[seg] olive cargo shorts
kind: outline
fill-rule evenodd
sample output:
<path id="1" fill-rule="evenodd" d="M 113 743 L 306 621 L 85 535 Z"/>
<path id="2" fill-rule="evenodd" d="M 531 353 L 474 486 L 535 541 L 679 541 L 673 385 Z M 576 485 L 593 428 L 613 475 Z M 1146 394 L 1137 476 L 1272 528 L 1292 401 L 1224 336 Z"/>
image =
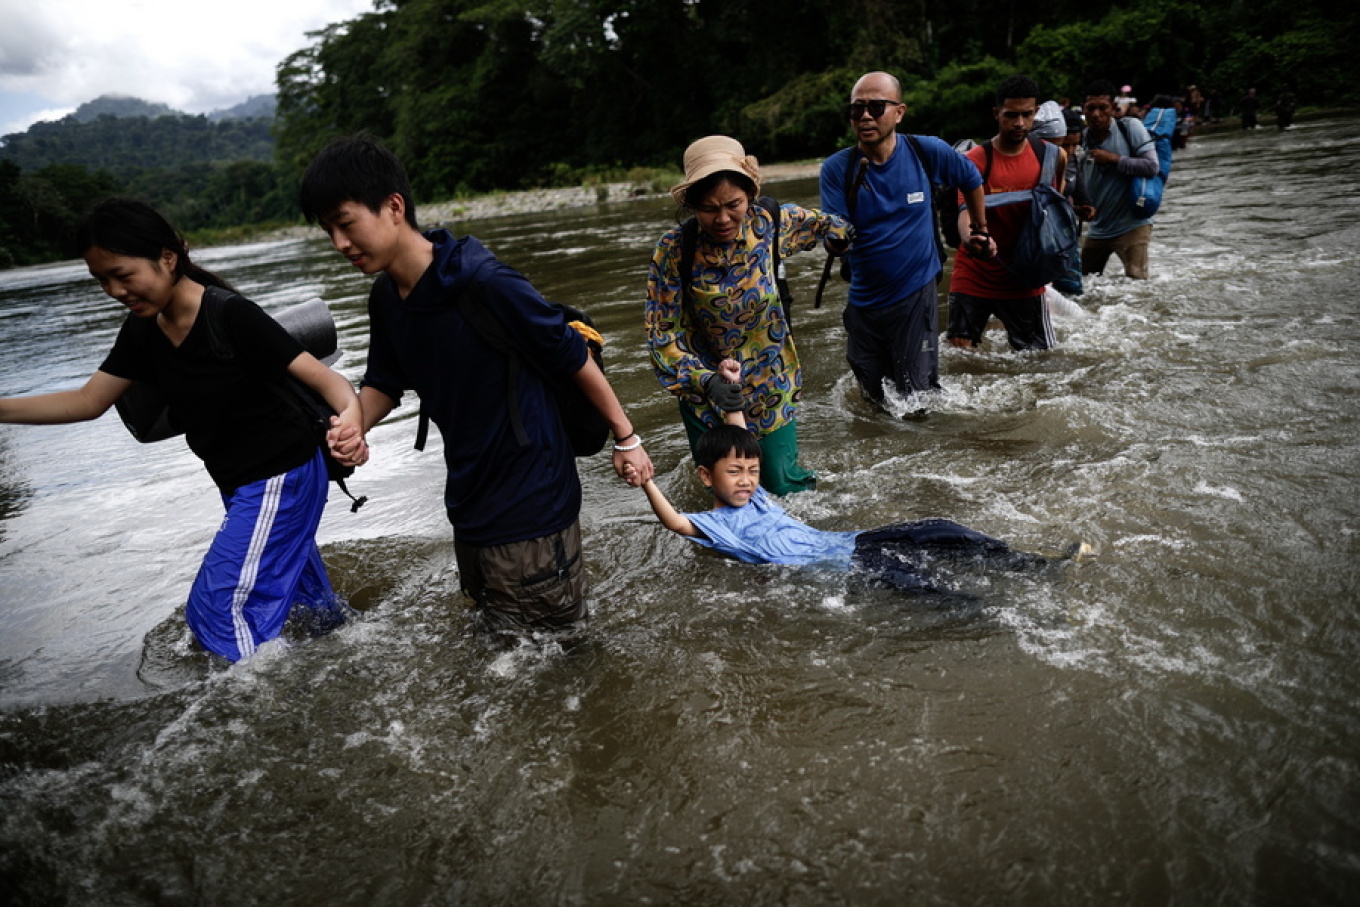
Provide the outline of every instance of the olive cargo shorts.
<path id="1" fill-rule="evenodd" d="M 534 539 L 483 548 L 455 541 L 455 551 L 462 589 L 473 599 L 488 629 L 495 631 L 516 632 L 565 629 L 588 616 L 580 527 L 578 520 L 563 531 Z"/>

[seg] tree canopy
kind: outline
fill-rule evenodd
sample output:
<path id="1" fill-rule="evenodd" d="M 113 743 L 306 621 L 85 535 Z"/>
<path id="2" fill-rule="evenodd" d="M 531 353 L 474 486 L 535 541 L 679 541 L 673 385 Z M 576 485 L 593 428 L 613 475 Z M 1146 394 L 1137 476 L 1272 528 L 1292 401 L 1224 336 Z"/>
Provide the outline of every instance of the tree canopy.
<path id="1" fill-rule="evenodd" d="M 405 161 L 421 200 L 580 181 L 587 176 L 639 167 L 676 168 L 684 146 L 704 134 L 729 133 L 766 162 L 821 157 L 852 140 L 841 109 L 858 74 L 882 68 L 899 76 L 909 109 L 905 129 L 954 139 L 989 135 L 993 89 L 1009 74 L 1029 73 L 1048 97 L 1081 100 L 1084 86 L 1098 77 L 1133 86 L 1140 97 L 1182 93 L 1190 83 L 1216 95 L 1224 112 L 1251 86 L 1267 101 L 1288 89 L 1306 106 L 1355 103 L 1360 82 L 1350 49 L 1360 37 L 1360 9 L 1318 0 L 1143 0 L 1132 6 L 1096 7 L 1070 0 L 744 0 L 376 0 L 372 10 L 308 35 L 310 44 L 278 63 L 276 119 L 228 119 L 167 115 L 141 101 L 135 117 L 109 115 L 127 105 L 88 105 L 84 115 L 5 138 L 0 153 L 0 267 L 61 257 L 77 214 L 97 196 L 115 191 L 143 196 L 187 230 L 297 219 L 296 183 L 311 157 L 332 137 L 365 130 L 384 140 Z"/>
<path id="2" fill-rule="evenodd" d="M 1346 49 L 1359 32 L 1355 10 L 1341 15 L 1321 0 L 1144 0 L 1133 7 L 1095 8 L 1069 0 L 954 0 L 746 0 L 379 0 L 372 11 L 313 34 L 313 43 L 282 62 L 278 71 L 279 161 L 296 172 L 332 136 L 366 130 L 385 140 L 408 165 L 421 198 L 548 183 L 560 174 L 611 166 L 674 165 L 687 142 L 708 133 L 730 133 L 766 160 L 825 156 L 850 139 L 840 110 L 857 74 L 886 69 L 903 81 L 910 129 L 953 139 L 990 131 L 991 92 L 1005 75 L 1027 71 L 1051 97 L 1080 98 L 1084 86 L 1097 77 L 1132 84 L 1140 95 L 1180 94 L 1193 82 L 1231 104 L 1250 86 L 1268 98 L 1288 86 L 1307 104 L 1354 101 L 1357 79 Z"/>

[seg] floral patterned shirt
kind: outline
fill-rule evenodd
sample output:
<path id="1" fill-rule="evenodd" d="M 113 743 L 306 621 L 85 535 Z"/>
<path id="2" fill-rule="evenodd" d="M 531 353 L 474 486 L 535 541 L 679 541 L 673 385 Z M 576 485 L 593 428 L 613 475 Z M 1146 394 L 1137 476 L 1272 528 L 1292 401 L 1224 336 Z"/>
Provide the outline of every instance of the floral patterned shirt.
<path id="1" fill-rule="evenodd" d="M 719 362 L 730 355 L 741 364 L 747 423 L 757 435 L 766 436 L 793 420 L 802 385 L 801 367 L 775 281 L 771 249 L 774 220 L 762 205 L 751 204 L 739 237 L 726 245 L 713 244 L 700 229 L 695 252 L 689 305 L 682 305 L 680 295 L 681 226 L 674 227 L 659 240 L 650 265 L 644 321 L 654 370 L 662 386 L 677 397 L 710 428 L 722 423 L 722 414 L 709 403 L 703 387 L 704 378 L 716 373 Z M 781 207 L 780 258 L 830 240 L 848 243 L 851 231 L 846 221 L 838 216 L 785 203 Z"/>

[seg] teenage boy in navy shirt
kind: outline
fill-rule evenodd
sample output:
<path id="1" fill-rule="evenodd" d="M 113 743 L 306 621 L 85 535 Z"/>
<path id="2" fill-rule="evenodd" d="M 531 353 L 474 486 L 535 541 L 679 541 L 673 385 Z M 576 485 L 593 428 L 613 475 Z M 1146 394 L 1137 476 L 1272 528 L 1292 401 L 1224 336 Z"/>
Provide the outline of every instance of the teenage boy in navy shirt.
<path id="1" fill-rule="evenodd" d="M 335 140 L 316 156 L 304 174 L 301 196 L 304 213 L 326 231 L 336 249 L 366 275 L 378 276 L 369 298 L 370 338 L 367 368 L 360 391 L 365 432 L 394 409 L 407 389 L 418 393 L 421 408 L 442 434 L 447 471 L 445 505 L 453 529 L 461 586 L 471 596 L 489 629 L 516 633 L 566 628 L 587 616 L 579 521 L 581 490 L 575 459 L 549 386 L 536 368 L 519 367 L 515 384 L 523 437 L 517 437 L 508 400 L 506 356 L 489 346 L 464 317 L 455 299 L 477 285 L 488 307 L 546 372 L 576 384 L 610 425 L 614 435 L 613 465 L 621 478 L 627 466 L 636 485 L 652 476 L 652 464 L 606 377 L 588 353 L 584 340 L 523 276 L 501 262 L 474 237 L 456 238 L 446 230 L 419 231 L 408 177 L 396 157 L 372 137 L 359 135 Z M 368 457 L 363 435 L 339 428 L 333 430 L 338 455 L 359 461 Z"/>

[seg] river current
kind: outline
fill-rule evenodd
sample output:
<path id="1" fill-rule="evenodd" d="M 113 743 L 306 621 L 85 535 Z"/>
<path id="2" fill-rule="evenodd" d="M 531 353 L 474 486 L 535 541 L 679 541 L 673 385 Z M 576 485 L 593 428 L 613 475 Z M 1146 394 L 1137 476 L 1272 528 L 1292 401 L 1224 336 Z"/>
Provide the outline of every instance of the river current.
<path id="1" fill-rule="evenodd" d="M 790 257 L 807 391 L 799 422 L 804 462 L 820 474 L 819 490 L 784 499 L 792 514 L 823 529 L 858 529 L 942 515 L 1044 554 L 1083 539 L 1096 555 L 1037 573 L 961 570 L 949 579 L 965 596 L 941 600 L 859 587 L 835 572 L 734 564 L 667 533 L 601 457 L 583 461 L 583 526 L 596 615 L 581 638 L 506 649 L 470 632 L 440 502 L 443 473 L 437 438 L 418 454 L 410 404 L 371 434 L 375 458 L 350 481 L 371 502 L 356 515 L 335 492 L 318 537 L 336 587 L 360 612 L 350 624 L 318 640 L 294 632 L 244 665 L 217 669 L 189 646 L 182 601 L 222 510 L 213 486 L 181 441 L 138 445 L 113 415 L 75 427 L 0 426 L 0 892 L 12 904 L 828 904 L 1355 903 L 1360 894 L 1360 415 L 1360 315 L 1353 300 L 1360 233 L 1360 118 L 1334 118 L 1276 130 L 1198 136 L 1180 152 L 1153 235 L 1150 281 L 1092 278 L 1076 312 L 1057 318 L 1058 349 L 1015 355 L 995 331 L 982 351 L 942 353 L 943 393 L 925 418 L 895 419 L 862 402 L 843 358 L 844 284 L 833 283 L 823 309 L 810 308 L 822 255 Z M 663 486 L 683 510 L 704 507 L 674 403 L 651 376 L 641 323 L 647 261 L 674 208 L 656 199 L 471 224 L 468 229 L 551 297 L 587 308 L 605 332 L 607 371 L 649 448 Z M 100 363 L 123 317 L 76 262 L 0 273 L 0 394 L 34 393 L 76 386 Z M 345 353 L 336 366 L 356 381 L 364 367 L 366 283 L 317 236 L 201 251 L 196 257 L 271 311 L 320 295 L 332 305 Z M 769 185 L 779 199 L 816 204 L 815 179 Z"/>

